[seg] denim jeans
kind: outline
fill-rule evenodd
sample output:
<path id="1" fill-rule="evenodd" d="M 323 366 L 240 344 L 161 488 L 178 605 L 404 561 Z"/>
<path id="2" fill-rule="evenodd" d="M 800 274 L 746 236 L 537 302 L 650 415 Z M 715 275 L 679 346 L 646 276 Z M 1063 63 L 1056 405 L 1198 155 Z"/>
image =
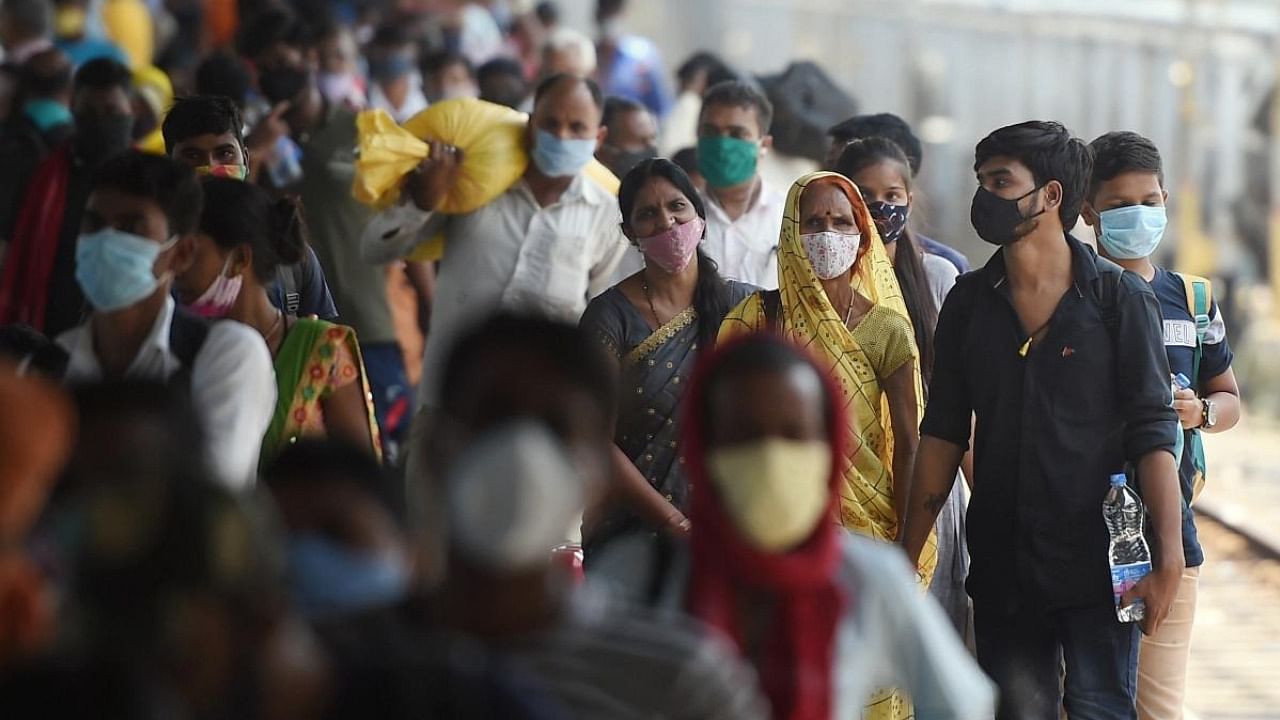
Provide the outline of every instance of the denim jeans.
<path id="1" fill-rule="evenodd" d="M 1135 720 L 1136 661 L 1139 643 L 1138 625 L 1118 623 L 1112 603 L 1047 612 L 1023 607 L 1011 610 L 975 601 L 976 646 L 979 665 L 999 686 L 1001 697 L 997 720 L 1059 720 L 1063 707 L 1072 720 Z M 1059 672 L 1065 663 L 1065 683 Z"/>
<path id="2" fill-rule="evenodd" d="M 413 389 L 409 387 L 399 346 L 396 342 L 383 343 L 361 343 L 361 352 L 373 399 L 375 414 L 382 436 L 384 451 L 388 464 L 394 464 L 399 456 L 399 449 L 407 437 L 410 417 L 413 405 Z"/>

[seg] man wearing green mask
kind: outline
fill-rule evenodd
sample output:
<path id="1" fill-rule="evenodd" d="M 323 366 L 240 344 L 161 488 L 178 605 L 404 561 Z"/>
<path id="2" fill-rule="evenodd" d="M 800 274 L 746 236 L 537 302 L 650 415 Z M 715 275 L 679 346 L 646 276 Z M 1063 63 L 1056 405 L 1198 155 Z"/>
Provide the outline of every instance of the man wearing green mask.
<path id="1" fill-rule="evenodd" d="M 769 289 L 778 288 L 777 253 L 784 200 L 783 195 L 767 186 L 758 169 L 758 162 L 772 146 L 772 138 L 768 133 L 773 113 L 771 104 L 761 91 L 747 82 L 727 81 L 711 87 L 704 96 L 698 127 L 698 168 L 706 180 L 707 227 L 702 249 L 718 263 L 721 273 L 727 278 Z"/>

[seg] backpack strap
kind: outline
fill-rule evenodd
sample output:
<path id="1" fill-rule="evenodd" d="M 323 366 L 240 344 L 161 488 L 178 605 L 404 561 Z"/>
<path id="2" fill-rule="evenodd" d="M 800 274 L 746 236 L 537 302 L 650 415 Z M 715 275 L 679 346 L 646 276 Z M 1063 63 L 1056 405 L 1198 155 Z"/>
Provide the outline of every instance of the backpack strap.
<path id="1" fill-rule="evenodd" d="M 300 306 L 301 296 L 299 288 L 302 284 L 302 263 L 289 266 L 280 266 L 277 272 L 277 278 L 282 292 L 282 310 L 288 315 L 296 315 Z"/>
<path id="2" fill-rule="evenodd" d="M 189 385 L 191 372 L 195 361 L 207 338 L 211 327 L 209 322 L 180 308 L 175 309 L 169 332 L 169 350 L 180 362 L 182 367 L 170 380 L 171 384 Z"/>
<path id="3" fill-rule="evenodd" d="M 1120 288 L 1124 270 L 1118 265 L 1113 262 L 1095 254 L 1094 258 L 1098 274 L 1098 278 L 1094 289 L 1104 324 L 1114 340 L 1118 336 L 1119 328 L 1119 304 Z"/>
<path id="4" fill-rule="evenodd" d="M 783 328 L 780 290 L 764 290 L 759 292 L 763 306 L 766 322 L 766 327 L 772 332 L 781 334 Z"/>
<path id="5" fill-rule="evenodd" d="M 1181 280 L 1183 284 L 1187 302 L 1187 309 L 1195 321 L 1197 343 L 1193 354 L 1192 381 L 1193 385 L 1198 385 L 1199 380 L 1198 374 L 1203 352 L 1204 343 L 1211 321 L 1210 311 L 1212 306 L 1212 288 L 1211 283 L 1208 279 L 1194 275 L 1182 273 L 1175 273 Z"/>

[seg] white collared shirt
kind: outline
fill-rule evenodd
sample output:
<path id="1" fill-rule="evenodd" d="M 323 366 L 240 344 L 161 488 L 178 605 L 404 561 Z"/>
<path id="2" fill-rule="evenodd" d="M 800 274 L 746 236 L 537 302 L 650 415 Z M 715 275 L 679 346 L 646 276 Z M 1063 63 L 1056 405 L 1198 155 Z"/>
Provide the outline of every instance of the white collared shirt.
<path id="1" fill-rule="evenodd" d="M 419 404 L 434 402 L 439 371 L 454 340 L 471 323 L 500 308 L 533 313 L 576 324 L 590 299 L 609 288 L 613 271 L 628 246 L 620 228 L 620 214 L 615 197 L 579 173 L 556 203 L 542 208 L 523 179 L 487 205 L 471 213 L 452 216 L 421 211 L 408 198 L 377 215 L 366 227 L 361 240 L 364 260 L 377 264 L 390 262 L 408 254 L 421 243 L 442 232 L 448 237 L 446 252 L 440 264 L 419 394 Z"/>
<path id="2" fill-rule="evenodd" d="M 778 289 L 777 255 L 785 197 L 775 191 L 762 179 L 758 198 L 738 220 L 731 220 L 710 192 L 704 194 L 707 211 L 707 224 L 706 235 L 701 247 L 718 265 L 722 277 L 753 285 L 768 290 Z"/>
<path id="3" fill-rule="evenodd" d="M 235 491 L 250 487 L 256 476 L 262 440 L 273 416 L 277 394 L 275 374 L 270 353 L 262 336 L 251 328 L 235 321 L 224 320 L 213 323 L 191 369 L 190 378 L 192 403 L 203 424 L 209 467 L 213 478 Z M 166 296 L 164 305 L 125 374 L 127 378 L 165 382 L 182 367 L 181 360 L 170 351 L 169 336 L 175 309 L 173 298 Z M 70 354 L 64 380 L 71 384 L 98 381 L 104 376 L 93 346 L 92 317 L 88 321 L 59 335 L 56 342 Z"/>

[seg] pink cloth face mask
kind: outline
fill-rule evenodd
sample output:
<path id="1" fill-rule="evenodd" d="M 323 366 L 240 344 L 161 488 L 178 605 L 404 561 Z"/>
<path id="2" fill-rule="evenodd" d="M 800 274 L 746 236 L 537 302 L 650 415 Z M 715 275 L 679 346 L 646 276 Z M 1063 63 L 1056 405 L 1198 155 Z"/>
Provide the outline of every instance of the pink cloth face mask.
<path id="1" fill-rule="evenodd" d="M 695 216 L 691 221 L 675 225 L 662 233 L 646 238 L 641 238 L 636 241 L 640 250 L 648 261 L 653 263 L 669 274 L 678 274 L 688 267 L 695 254 L 697 248 L 703 237 L 706 225 L 702 218 Z"/>
<path id="2" fill-rule="evenodd" d="M 195 301 L 186 307 L 189 311 L 201 317 L 208 318 L 223 318 L 230 312 L 241 290 L 243 279 L 241 275 L 228 278 L 225 274 L 230 267 L 231 258 L 229 256 L 222 269 L 206 291 Z"/>

